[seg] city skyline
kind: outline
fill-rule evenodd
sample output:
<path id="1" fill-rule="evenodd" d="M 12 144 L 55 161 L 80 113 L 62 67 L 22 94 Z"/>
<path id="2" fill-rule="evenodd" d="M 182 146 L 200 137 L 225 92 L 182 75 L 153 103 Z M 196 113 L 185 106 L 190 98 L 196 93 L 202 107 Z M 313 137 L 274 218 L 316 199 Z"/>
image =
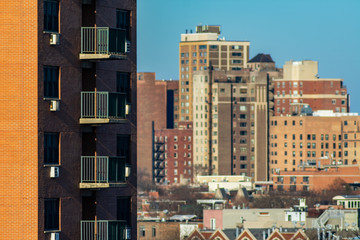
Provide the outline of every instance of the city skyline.
<path id="1" fill-rule="evenodd" d="M 178 67 L 180 34 L 185 33 L 185 29 L 194 30 L 198 24 L 221 25 L 221 36 L 229 40 L 239 40 L 250 41 L 250 59 L 258 53 L 270 53 L 277 65 L 281 69 L 286 61 L 314 60 L 319 62 L 319 78 L 343 78 L 349 90 L 351 102 L 350 108 L 351 112 L 360 112 L 360 96 L 356 95 L 356 90 L 360 85 L 356 80 L 355 70 L 360 61 L 356 56 L 360 49 L 357 43 L 360 39 L 360 33 L 356 31 L 360 17 L 356 12 L 360 5 L 359 1 L 347 1 L 346 5 L 339 5 L 340 1 L 319 1 L 315 2 L 305 1 L 300 2 L 278 1 L 273 2 L 261 1 L 240 1 L 227 0 L 225 4 L 216 4 L 218 1 L 166 1 L 162 0 L 152 1 L 138 0 L 138 72 L 156 72 L 158 79 L 178 79 Z M 211 14 L 216 8 L 217 14 Z"/>

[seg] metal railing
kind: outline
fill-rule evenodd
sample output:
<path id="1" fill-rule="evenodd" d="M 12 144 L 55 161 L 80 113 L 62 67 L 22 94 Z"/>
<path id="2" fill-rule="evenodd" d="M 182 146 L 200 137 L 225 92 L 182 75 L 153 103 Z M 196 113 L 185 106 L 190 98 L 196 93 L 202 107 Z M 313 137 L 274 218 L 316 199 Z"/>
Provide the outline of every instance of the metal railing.
<path id="1" fill-rule="evenodd" d="M 81 221 L 81 240 L 123 240 L 130 239 L 128 235 L 129 235 L 129 231 L 130 229 L 126 227 L 126 221 L 122 221 L 98 220 L 90 220 L 88 221 Z"/>
<path id="2" fill-rule="evenodd" d="M 126 168 L 130 168 L 126 163 L 126 158 L 124 157 L 91 156 L 90 156 L 81 156 L 81 183 L 121 183 L 126 181 Z"/>
<path id="3" fill-rule="evenodd" d="M 81 94 L 81 118 L 94 118 L 105 119 L 109 118 L 118 119 L 124 119 L 126 114 L 126 93 L 113 93 L 98 91 L 82 91 Z"/>
<path id="4" fill-rule="evenodd" d="M 104 27 L 81 27 L 81 54 L 105 54 L 124 55 L 126 52 L 126 31 L 123 29 Z"/>

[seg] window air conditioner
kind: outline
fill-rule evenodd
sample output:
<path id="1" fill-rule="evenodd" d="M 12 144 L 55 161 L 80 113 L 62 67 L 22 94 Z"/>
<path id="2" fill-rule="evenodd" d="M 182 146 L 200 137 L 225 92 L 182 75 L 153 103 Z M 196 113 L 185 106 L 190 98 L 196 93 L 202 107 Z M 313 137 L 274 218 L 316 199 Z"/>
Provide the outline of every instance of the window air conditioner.
<path id="1" fill-rule="evenodd" d="M 130 175 L 131 171 L 131 167 L 127 166 L 125 168 L 125 176 L 127 179 Z"/>
<path id="2" fill-rule="evenodd" d="M 57 100 L 51 100 L 50 107 L 50 111 L 59 111 L 60 109 L 59 105 L 59 101 Z"/>
<path id="3" fill-rule="evenodd" d="M 61 36 L 57 33 L 51 33 L 50 36 L 50 45 L 59 45 L 59 36 Z"/>
<path id="4" fill-rule="evenodd" d="M 129 115 L 131 112 L 131 104 L 126 104 L 126 115 Z"/>
<path id="5" fill-rule="evenodd" d="M 59 176 L 59 167 L 51 167 L 50 170 L 50 178 L 58 178 Z"/>
<path id="6" fill-rule="evenodd" d="M 124 236 L 123 236 L 125 240 L 130 240 L 131 238 L 131 228 L 127 227 L 126 227 L 124 232 Z"/>
<path id="7" fill-rule="evenodd" d="M 50 240 L 59 240 L 59 233 L 51 233 L 51 235 Z"/>
<path id="8" fill-rule="evenodd" d="M 131 47 L 130 41 L 126 40 L 125 43 L 125 53 L 129 53 L 130 51 L 130 45 Z"/>

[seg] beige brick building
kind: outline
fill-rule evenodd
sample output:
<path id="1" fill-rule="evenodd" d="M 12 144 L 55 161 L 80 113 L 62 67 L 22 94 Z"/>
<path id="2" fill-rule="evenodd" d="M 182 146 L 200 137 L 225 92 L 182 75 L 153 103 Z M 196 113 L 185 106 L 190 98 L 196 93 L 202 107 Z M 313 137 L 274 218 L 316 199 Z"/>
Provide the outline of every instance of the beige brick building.
<path id="1" fill-rule="evenodd" d="M 261 59 L 262 53 L 249 61 L 250 68 L 246 68 L 239 71 L 211 70 L 195 72 L 193 76 L 193 90 L 194 96 L 193 108 L 194 160 L 194 170 L 196 175 L 241 175 L 254 177 L 258 181 L 267 180 L 268 165 L 267 152 L 267 133 L 268 113 L 271 99 L 268 95 L 269 89 L 270 75 L 279 76 L 280 72 L 276 69 L 271 57 L 267 60 Z"/>
<path id="2" fill-rule="evenodd" d="M 228 41 L 223 38 L 219 39 L 220 33 L 220 26 L 197 26 L 195 34 L 191 32 L 189 33 L 181 34 L 181 40 L 179 46 L 179 121 L 193 121 L 193 105 L 193 83 L 192 76 L 195 71 L 204 70 L 211 64 L 216 69 L 221 69 L 229 71 L 239 71 L 247 66 L 247 64 L 249 57 L 249 49 L 250 43 L 247 41 Z"/>
<path id="3" fill-rule="evenodd" d="M 357 114 L 347 113 L 334 113 L 331 111 L 319 111 L 314 113 L 313 116 L 275 116 L 271 118 L 270 127 L 270 141 L 269 139 L 270 154 L 269 158 L 270 162 L 270 174 L 272 181 L 275 173 L 282 172 L 293 172 L 302 170 L 304 166 L 312 166 L 316 167 L 321 161 L 327 160 L 329 165 L 351 165 L 359 163 L 359 153 L 360 139 L 359 135 L 360 127 L 360 118 Z"/>

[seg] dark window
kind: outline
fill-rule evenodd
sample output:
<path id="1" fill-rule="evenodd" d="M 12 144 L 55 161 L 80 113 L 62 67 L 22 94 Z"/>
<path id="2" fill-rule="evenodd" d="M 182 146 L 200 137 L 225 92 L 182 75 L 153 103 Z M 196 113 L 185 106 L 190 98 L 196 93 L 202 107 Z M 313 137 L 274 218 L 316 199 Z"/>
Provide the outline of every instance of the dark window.
<path id="1" fill-rule="evenodd" d="M 59 20 L 58 15 L 59 17 L 59 2 L 56 0 L 44 0 L 44 29 L 45 31 L 58 32 L 59 26 Z"/>
<path id="2" fill-rule="evenodd" d="M 51 66 L 44 66 L 43 70 L 44 74 L 44 97 L 47 98 L 59 98 L 59 67 Z"/>
<path id="3" fill-rule="evenodd" d="M 126 99 L 127 103 L 130 103 L 131 101 L 131 96 L 130 79 L 130 73 L 118 72 L 117 73 L 117 92 L 121 93 L 125 93 L 126 95 Z"/>
<path id="4" fill-rule="evenodd" d="M 139 232 L 141 233 L 139 233 L 140 237 L 145 237 L 145 226 L 140 226 L 139 228 Z"/>
<path id="5" fill-rule="evenodd" d="M 125 10 L 121 10 L 117 9 L 116 14 L 117 22 L 116 27 L 122 29 L 123 29 L 127 32 L 126 33 L 127 40 L 130 40 L 130 11 Z"/>
<path id="6" fill-rule="evenodd" d="M 57 198 L 53 198 L 55 199 L 45 199 L 44 202 L 44 210 L 45 226 L 45 230 L 59 230 L 59 199 Z"/>
<path id="7" fill-rule="evenodd" d="M 234 52 L 233 51 L 232 56 L 241 56 L 242 55 L 241 52 Z"/>
<path id="8" fill-rule="evenodd" d="M 117 156 L 121 157 L 125 157 L 127 163 L 131 163 L 130 156 L 130 136 L 128 135 L 118 135 L 117 138 Z"/>
<path id="9" fill-rule="evenodd" d="M 152 227 L 152 237 L 156 237 L 156 227 Z"/>
<path id="10" fill-rule="evenodd" d="M 44 133 L 44 164 L 59 164 L 59 133 Z"/>
<path id="11" fill-rule="evenodd" d="M 118 197 L 117 200 L 117 220 L 125 220 L 130 227 L 131 224 L 131 198 L 129 197 Z"/>
<path id="12" fill-rule="evenodd" d="M 246 127 L 247 125 L 247 123 L 245 122 L 240 122 L 240 127 Z"/>

